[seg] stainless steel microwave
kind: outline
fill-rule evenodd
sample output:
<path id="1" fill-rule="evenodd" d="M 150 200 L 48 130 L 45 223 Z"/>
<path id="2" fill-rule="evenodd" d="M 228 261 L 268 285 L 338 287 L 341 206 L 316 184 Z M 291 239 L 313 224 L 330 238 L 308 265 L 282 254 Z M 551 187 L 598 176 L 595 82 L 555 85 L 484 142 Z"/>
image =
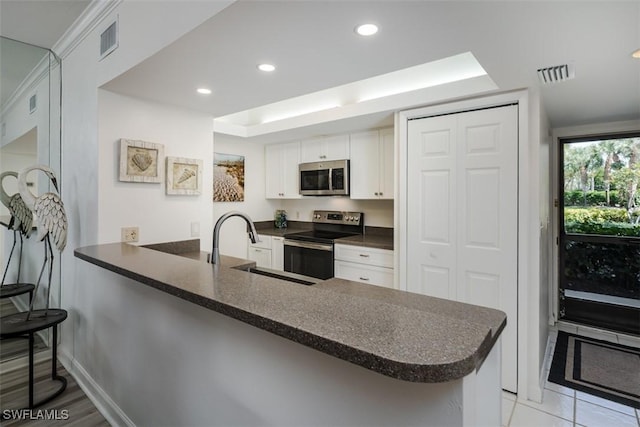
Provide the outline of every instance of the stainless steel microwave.
<path id="1" fill-rule="evenodd" d="M 301 195 L 314 195 L 318 196 L 341 195 L 349 195 L 349 160 L 336 160 L 334 161 L 328 161 L 305 163 L 299 164 L 299 187 Z"/>

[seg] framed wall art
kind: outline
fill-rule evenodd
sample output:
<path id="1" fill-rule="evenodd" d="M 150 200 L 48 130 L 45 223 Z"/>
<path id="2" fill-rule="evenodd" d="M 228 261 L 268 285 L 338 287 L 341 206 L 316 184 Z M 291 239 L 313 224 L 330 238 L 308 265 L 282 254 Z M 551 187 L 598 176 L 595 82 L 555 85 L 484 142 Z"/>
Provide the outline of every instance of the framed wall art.
<path id="1" fill-rule="evenodd" d="M 198 159 L 193 159 L 174 157 L 167 157 L 166 174 L 166 194 L 171 195 L 198 195 L 201 193 L 202 181 L 202 175 L 203 161 Z"/>
<path id="2" fill-rule="evenodd" d="M 244 201 L 245 161 L 244 156 L 238 155 L 218 153 L 214 153 L 214 166 L 213 183 L 214 191 L 213 202 L 240 202 Z"/>
<path id="3" fill-rule="evenodd" d="M 126 182 L 157 183 L 162 183 L 164 170 L 161 166 L 164 155 L 164 145 L 138 140 L 120 139 L 120 161 L 119 180 Z"/>

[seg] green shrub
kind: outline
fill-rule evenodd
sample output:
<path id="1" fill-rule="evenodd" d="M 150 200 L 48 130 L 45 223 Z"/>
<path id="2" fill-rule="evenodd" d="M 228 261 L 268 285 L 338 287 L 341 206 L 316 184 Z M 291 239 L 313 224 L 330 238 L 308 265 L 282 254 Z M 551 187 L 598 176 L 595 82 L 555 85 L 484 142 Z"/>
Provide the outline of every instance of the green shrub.
<path id="1" fill-rule="evenodd" d="M 570 207 L 564 209 L 564 213 L 565 223 L 569 222 L 586 223 L 597 223 L 610 222 L 629 223 L 626 210 L 622 208 L 593 207 L 581 208 Z"/>
<path id="2" fill-rule="evenodd" d="M 567 233 L 587 234 L 606 235 L 628 237 L 640 237 L 640 225 L 637 225 L 626 223 L 606 221 L 602 222 L 587 222 L 565 221 L 565 229 Z"/>
<path id="3" fill-rule="evenodd" d="M 580 190 L 573 190 L 564 192 L 564 206 L 585 206 L 585 194 Z M 586 206 L 607 206 L 606 199 L 606 191 L 588 191 L 586 194 Z M 613 190 L 609 192 L 610 203 L 609 206 L 619 205 L 621 202 L 617 191 Z"/>

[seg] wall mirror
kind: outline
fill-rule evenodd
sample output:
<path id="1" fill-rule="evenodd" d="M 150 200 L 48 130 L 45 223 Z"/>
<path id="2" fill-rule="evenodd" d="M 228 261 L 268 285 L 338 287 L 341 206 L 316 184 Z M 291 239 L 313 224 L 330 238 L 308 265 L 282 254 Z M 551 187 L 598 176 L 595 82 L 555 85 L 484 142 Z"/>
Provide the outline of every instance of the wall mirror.
<path id="1" fill-rule="evenodd" d="M 61 69 L 59 60 L 50 50 L 0 36 L 0 173 L 7 171 L 19 171 L 25 167 L 36 163 L 48 165 L 55 171 L 59 184 L 61 180 L 61 133 L 60 118 L 61 96 Z M 36 284 L 44 258 L 44 243 L 37 241 L 35 230 L 29 238 L 24 240 L 19 281 Z M 8 230 L 9 212 L 0 202 L 0 256 L 2 273 L 4 273 L 14 239 L 13 232 Z M 23 339 L 4 340 L 0 349 L 0 362 L 27 355 L 27 340 Z M 29 294 L 0 299 L 0 314 L 4 315 L 29 309 Z M 50 307 L 60 307 L 60 256 L 55 252 L 50 295 Z M 35 171 L 28 174 L 27 185 L 34 194 L 53 190 L 49 180 L 43 173 Z M 19 240 L 3 283 L 15 283 L 18 271 Z M 45 308 L 48 280 L 45 273 L 34 301 L 34 308 Z M 6 177 L 2 183 L 5 191 L 9 196 L 17 192 L 17 181 L 12 177 Z M 36 348 L 42 350 L 49 345 L 48 330 L 38 336 Z"/>

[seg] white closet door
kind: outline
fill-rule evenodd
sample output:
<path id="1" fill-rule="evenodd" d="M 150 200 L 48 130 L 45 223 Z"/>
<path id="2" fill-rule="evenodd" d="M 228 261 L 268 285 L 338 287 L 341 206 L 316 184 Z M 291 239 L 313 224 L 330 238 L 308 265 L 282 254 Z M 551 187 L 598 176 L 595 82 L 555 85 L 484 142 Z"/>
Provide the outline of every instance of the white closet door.
<path id="1" fill-rule="evenodd" d="M 456 163 L 457 117 L 452 115 L 410 121 L 408 126 L 407 235 L 408 248 L 407 253 L 407 290 L 446 299 L 457 299 L 455 282 L 456 278 Z"/>
<path id="2" fill-rule="evenodd" d="M 502 337 L 502 385 L 504 389 L 515 392 L 517 388 L 517 206 L 518 155 L 517 106 L 507 106 L 452 115 L 414 120 L 409 123 L 408 160 L 408 217 L 407 230 L 408 290 L 499 309 L 507 313 L 508 323 Z"/>

